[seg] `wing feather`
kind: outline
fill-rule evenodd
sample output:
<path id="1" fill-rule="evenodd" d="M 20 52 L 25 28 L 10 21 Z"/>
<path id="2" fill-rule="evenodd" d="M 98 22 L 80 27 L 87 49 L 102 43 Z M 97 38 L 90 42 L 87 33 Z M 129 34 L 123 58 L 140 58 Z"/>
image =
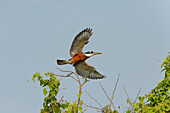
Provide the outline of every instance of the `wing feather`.
<path id="1" fill-rule="evenodd" d="M 93 66 L 89 65 L 88 64 L 84 62 L 81 62 L 74 65 L 74 66 L 77 74 L 83 77 L 91 79 L 100 79 L 104 78 L 104 76 L 98 72 L 97 72 Z"/>
<path id="2" fill-rule="evenodd" d="M 84 46 L 84 45 L 88 43 L 88 40 L 93 33 L 92 34 L 92 29 L 88 28 L 85 29 L 78 34 L 75 38 L 71 46 L 70 52 L 70 56 L 72 56 L 72 57 L 76 54 L 82 51 L 82 50 Z"/>

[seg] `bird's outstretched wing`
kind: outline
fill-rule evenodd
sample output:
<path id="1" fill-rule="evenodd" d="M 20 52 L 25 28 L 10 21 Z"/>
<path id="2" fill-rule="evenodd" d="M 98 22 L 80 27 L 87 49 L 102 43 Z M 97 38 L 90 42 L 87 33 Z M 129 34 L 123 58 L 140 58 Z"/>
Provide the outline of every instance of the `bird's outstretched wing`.
<path id="1" fill-rule="evenodd" d="M 74 65 L 74 66 L 77 74 L 83 77 L 91 79 L 101 79 L 105 77 L 106 76 L 104 76 L 98 72 L 97 72 L 93 66 L 91 66 L 84 62 L 81 62 Z"/>
<path id="2" fill-rule="evenodd" d="M 84 45 L 88 43 L 88 40 L 93 33 L 92 30 L 93 29 L 87 28 L 85 29 L 78 34 L 75 38 L 71 46 L 70 51 L 70 56 L 72 56 L 72 57 L 78 53 L 81 52 L 84 46 Z"/>

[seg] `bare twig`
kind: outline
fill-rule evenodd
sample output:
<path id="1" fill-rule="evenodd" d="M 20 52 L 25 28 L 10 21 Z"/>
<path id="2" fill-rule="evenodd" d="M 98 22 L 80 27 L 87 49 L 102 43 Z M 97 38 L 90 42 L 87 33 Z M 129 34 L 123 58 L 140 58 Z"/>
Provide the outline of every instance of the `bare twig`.
<path id="1" fill-rule="evenodd" d="M 78 80 L 75 80 L 79 82 L 79 85 L 81 85 L 81 84 L 78 74 L 72 71 L 66 71 L 59 69 L 61 68 L 55 68 L 63 72 L 69 72 L 75 74 L 77 76 Z M 70 74 L 69 75 L 70 77 Z"/>
<path id="2" fill-rule="evenodd" d="M 126 90 L 124 86 L 123 87 L 123 88 L 128 98 L 129 99 L 130 99 Z"/>
<path id="3" fill-rule="evenodd" d="M 60 75 L 54 74 L 55 76 L 64 77 L 70 77 L 77 81 L 78 83 L 78 80 L 72 76 L 71 75 L 72 73 L 67 74 L 69 75 L 63 76 L 65 75 Z"/>
<path id="4" fill-rule="evenodd" d="M 67 101 L 62 99 L 61 101 L 67 103 L 71 104 Z"/>
<path id="5" fill-rule="evenodd" d="M 82 104 L 86 106 L 86 107 L 90 107 L 104 112 L 105 111 L 101 108 L 96 107 L 88 105 L 84 103 Z"/>
<path id="6" fill-rule="evenodd" d="M 81 87 L 88 81 L 90 80 L 85 79 L 85 80 L 81 85 Z"/>
<path id="7" fill-rule="evenodd" d="M 141 91 L 141 87 L 138 93 L 134 102 L 135 104 L 136 102 L 138 97 Z"/>
<path id="8" fill-rule="evenodd" d="M 59 103 L 63 100 L 64 96 L 62 96 L 60 100 L 56 102 Z"/>
<path id="9" fill-rule="evenodd" d="M 131 113 L 133 113 L 133 107 L 132 102 L 131 102 L 127 92 L 124 86 L 123 87 L 128 98 L 131 109 Z"/>
<path id="10" fill-rule="evenodd" d="M 114 94 L 116 90 L 119 79 L 120 75 L 120 73 L 119 73 L 115 86 L 111 99 L 111 102 L 113 102 Z"/>
<path id="11" fill-rule="evenodd" d="M 94 98 L 86 91 L 86 93 L 98 104 L 102 109 L 102 105 Z"/>
<path id="12" fill-rule="evenodd" d="M 100 85 L 106 96 L 112 105 L 115 110 L 116 110 L 116 108 L 111 100 L 107 94 L 100 81 Z"/>
<path id="13" fill-rule="evenodd" d="M 14 97 L 16 97 L 16 96 L 20 89 L 23 87 L 26 83 L 29 82 L 29 80 L 28 80 L 24 83 L 22 85 L 20 85 L 20 87 L 16 90 Z M 31 80 L 30 81 L 31 81 Z"/>
<path id="14" fill-rule="evenodd" d="M 133 110 L 133 105 L 131 103 L 129 107 L 123 106 L 125 107 L 126 107 L 126 108 L 123 113 L 125 113 L 126 110 L 130 108 L 132 109 L 130 110 Z M 132 103 L 136 103 L 138 97 L 141 91 L 141 87 L 138 93 L 134 102 Z M 129 100 L 130 100 L 128 95 L 126 89 L 123 87 Z M 132 111 L 132 112 L 133 112 L 134 111 Z"/>

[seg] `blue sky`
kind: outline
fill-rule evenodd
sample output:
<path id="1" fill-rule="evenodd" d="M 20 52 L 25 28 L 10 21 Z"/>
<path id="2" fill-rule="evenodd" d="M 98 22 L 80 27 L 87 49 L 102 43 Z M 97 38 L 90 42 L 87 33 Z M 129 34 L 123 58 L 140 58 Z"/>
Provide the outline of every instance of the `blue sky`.
<path id="1" fill-rule="evenodd" d="M 163 73 L 160 73 L 161 69 L 160 67 L 161 63 L 158 60 L 162 61 L 167 56 L 170 46 L 170 20 L 170 0 L 96 0 L 72 0 L 68 1 L 64 0 L 0 0 L 0 53 L 1 51 L 0 60 L 1 63 L 0 68 L 1 75 L 0 84 L 1 91 L 0 96 L 1 103 L 0 107 L 2 113 L 38 113 L 42 107 L 43 97 L 41 87 L 36 83 L 30 82 L 24 85 L 14 97 L 16 92 L 21 85 L 28 80 L 31 80 L 33 74 L 37 72 L 52 72 L 60 74 L 64 74 L 57 70 L 56 67 L 66 70 L 75 71 L 71 65 L 59 66 L 55 63 L 57 58 L 64 59 L 70 58 L 69 51 L 71 44 L 75 36 L 82 30 L 87 27 L 92 28 L 94 32 L 88 45 L 82 51 L 87 51 L 91 50 L 104 53 L 101 55 L 95 56 L 87 60 L 87 63 L 94 66 L 98 71 L 106 76 L 106 78 L 102 80 L 92 80 L 84 86 L 82 97 L 85 103 L 91 105 L 100 107 L 85 93 L 85 89 L 104 106 L 108 104 L 109 102 L 100 87 L 99 81 L 102 83 L 109 95 L 111 95 L 119 72 L 120 72 L 120 78 L 114 100 L 116 107 L 120 105 L 120 112 L 124 111 L 126 104 L 126 95 L 123 89 L 123 85 L 125 87 L 131 99 L 134 100 L 140 88 L 142 87 L 141 96 L 147 93 L 157 85 L 163 78 Z M 77 91 L 77 83 L 70 78 L 66 78 L 62 80 L 61 91 L 58 96 L 60 97 L 64 95 L 64 99 L 69 100 L 75 100 Z M 88 109 L 88 112 L 95 112 L 94 110 Z"/>

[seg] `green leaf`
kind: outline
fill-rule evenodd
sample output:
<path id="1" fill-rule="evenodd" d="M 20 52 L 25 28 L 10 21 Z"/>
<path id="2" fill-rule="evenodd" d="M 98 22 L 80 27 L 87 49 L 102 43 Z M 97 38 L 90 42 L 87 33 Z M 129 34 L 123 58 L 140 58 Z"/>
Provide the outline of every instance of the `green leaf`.
<path id="1" fill-rule="evenodd" d="M 167 71 L 166 72 L 166 78 L 170 77 L 170 70 L 169 70 Z"/>
<path id="2" fill-rule="evenodd" d="M 83 100 L 80 101 L 80 106 L 82 106 L 83 102 Z"/>
<path id="3" fill-rule="evenodd" d="M 82 107 L 79 107 L 78 110 L 82 113 L 84 113 L 82 111 Z"/>
<path id="4" fill-rule="evenodd" d="M 163 68 L 161 72 L 162 72 L 166 69 L 164 67 L 164 70 Z"/>
<path id="5" fill-rule="evenodd" d="M 64 103 L 60 105 L 63 107 L 61 108 L 65 109 L 70 105 L 68 103 Z"/>
<path id="6" fill-rule="evenodd" d="M 43 80 L 43 85 L 42 83 L 43 87 L 44 87 L 49 84 L 49 80 L 45 79 L 47 80 Z"/>
<path id="7" fill-rule="evenodd" d="M 33 75 L 32 81 L 33 80 L 35 83 L 35 78 L 39 76 L 41 74 L 37 72 Z"/>
<path id="8" fill-rule="evenodd" d="M 55 87 L 59 87 L 60 83 L 57 81 L 52 82 L 54 83 Z"/>
<path id="9" fill-rule="evenodd" d="M 161 68 L 164 66 L 164 63 L 162 63 Z"/>
<path id="10" fill-rule="evenodd" d="M 43 94 L 46 96 L 48 92 L 47 91 L 45 87 L 43 90 Z"/>
<path id="11" fill-rule="evenodd" d="M 38 77 L 38 81 L 40 81 L 42 78 L 43 77 L 39 75 Z"/>
<path id="12" fill-rule="evenodd" d="M 54 97 L 56 93 L 54 90 L 50 92 L 51 96 Z"/>
<path id="13" fill-rule="evenodd" d="M 139 103 L 136 103 L 136 106 L 139 106 Z"/>
<path id="14" fill-rule="evenodd" d="M 139 102 L 144 106 L 144 102 L 142 101 Z"/>
<path id="15" fill-rule="evenodd" d="M 127 110 L 126 113 L 131 113 L 131 110 Z"/>
<path id="16" fill-rule="evenodd" d="M 58 106 L 52 106 L 53 113 L 61 113 L 60 107 Z"/>
<path id="17" fill-rule="evenodd" d="M 78 98 L 80 98 L 82 94 L 82 90 L 78 95 L 77 93 Z"/>
<path id="18" fill-rule="evenodd" d="M 45 103 L 48 99 L 48 97 L 45 97 L 44 99 Z"/>
<path id="19" fill-rule="evenodd" d="M 141 100 L 141 96 L 139 96 L 138 99 Z"/>
<path id="20" fill-rule="evenodd" d="M 40 81 L 40 85 L 41 87 L 44 83 L 44 80 L 42 78 Z"/>

